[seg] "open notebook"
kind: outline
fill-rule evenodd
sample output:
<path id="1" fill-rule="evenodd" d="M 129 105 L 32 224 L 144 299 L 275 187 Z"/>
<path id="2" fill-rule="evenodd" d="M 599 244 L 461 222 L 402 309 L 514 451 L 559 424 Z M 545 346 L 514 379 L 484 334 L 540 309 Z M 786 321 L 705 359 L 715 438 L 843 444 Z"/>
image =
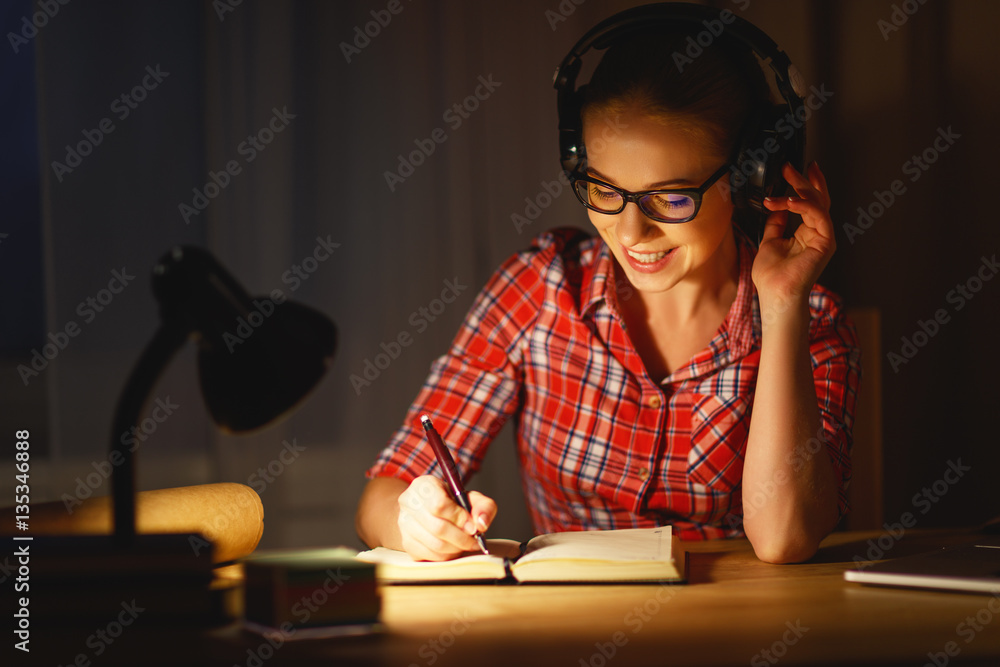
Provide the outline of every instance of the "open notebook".
<path id="1" fill-rule="evenodd" d="M 556 582 L 683 582 L 685 578 L 685 557 L 670 526 L 656 528 L 554 533 L 538 536 L 524 543 L 508 540 L 486 540 L 491 555 L 475 554 L 440 562 L 415 561 L 406 553 L 382 547 L 360 553 L 357 558 L 378 564 L 377 576 L 380 581 L 388 583 L 408 583 L 498 581 L 545 583 Z"/>

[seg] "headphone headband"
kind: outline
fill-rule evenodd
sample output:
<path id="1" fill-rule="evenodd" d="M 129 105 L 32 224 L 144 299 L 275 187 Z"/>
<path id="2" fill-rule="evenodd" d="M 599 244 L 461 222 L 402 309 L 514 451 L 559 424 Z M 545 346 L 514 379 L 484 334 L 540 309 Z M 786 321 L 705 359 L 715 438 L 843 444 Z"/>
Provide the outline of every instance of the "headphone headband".
<path id="1" fill-rule="evenodd" d="M 786 101 L 792 111 L 802 103 L 801 77 L 788 57 L 767 34 L 753 24 L 727 10 L 718 10 L 702 5 L 679 2 L 664 2 L 644 5 L 628 9 L 603 20 L 582 36 L 556 69 L 553 79 L 554 87 L 559 91 L 568 85 L 572 91 L 582 63 L 582 57 L 592 48 L 604 50 L 625 34 L 664 25 L 683 23 L 703 26 L 705 21 L 717 20 L 723 22 L 725 34 L 738 40 L 768 63 L 774 74 L 779 92 Z"/>
<path id="2" fill-rule="evenodd" d="M 785 103 L 784 107 L 777 105 L 754 113 L 756 120 L 749 128 L 744 128 L 737 143 L 737 166 L 743 174 L 743 181 L 738 183 L 732 174 L 731 181 L 734 202 L 738 208 L 763 211 L 763 199 L 782 186 L 781 165 L 788 160 L 801 169 L 806 135 L 802 126 L 796 126 L 793 137 L 778 141 L 783 149 L 764 160 L 752 159 L 753 151 L 767 140 L 778 140 L 775 123 L 787 112 L 793 115 L 803 104 L 802 83 L 800 75 L 788 57 L 767 34 L 751 23 L 727 10 L 719 10 L 701 5 L 679 2 L 666 2 L 635 7 L 613 15 L 597 24 L 580 38 L 556 69 L 553 80 L 557 93 L 560 140 L 560 157 L 565 171 L 576 171 L 584 157 L 580 112 L 582 104 L 581 89 L 576 88 L 576 81 L 582 66 L 582 57 L 592 49 L 605 49 L 629 34 L 661 27 L 679 26 L 702 27 L 716 37 L 724 36 L 744 45 L 768 65 L 774 75 L 776 86 Z M 717 34 L 711 21 L 721 24 L 721 32 Z"/>

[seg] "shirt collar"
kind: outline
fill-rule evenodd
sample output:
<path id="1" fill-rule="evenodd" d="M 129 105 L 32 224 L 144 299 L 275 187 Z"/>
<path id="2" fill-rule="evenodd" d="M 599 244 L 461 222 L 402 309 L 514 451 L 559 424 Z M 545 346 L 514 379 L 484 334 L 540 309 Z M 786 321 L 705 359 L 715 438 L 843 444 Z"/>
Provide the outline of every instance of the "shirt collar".
<path id="1" fill-rule="evenodd" d="M 756 248 L 744 235 L 738 232 L 736 236 L 739 253 L 739 280 L 736 296 L 714 342 L 721 336 L 725 336 L 725 346 L 728 350 L 730 361 L 744 357 L 757 345 L 760 338 L 761 326 L 758 300 L 755 287 L 752 280 L 752 267 L 756 252 Z"/>
<path id="2" fill-rule="evenodd" d="M 584 275 L 584 285 L 588 285 L 590 289 L 581 289 L 580 294 L 581 301 L 580 306 L 581 315 L 586 316 L 601 303 L 613 296 L 608 287 L 614 284 L 613 260 L 608 246 L 602 239 L 598 238 L 598 242 L 588 251 L 594 254 L 591 262 L 585 257 L 581 258 L 581 264 L 588 268 L 588 273 Z"/>

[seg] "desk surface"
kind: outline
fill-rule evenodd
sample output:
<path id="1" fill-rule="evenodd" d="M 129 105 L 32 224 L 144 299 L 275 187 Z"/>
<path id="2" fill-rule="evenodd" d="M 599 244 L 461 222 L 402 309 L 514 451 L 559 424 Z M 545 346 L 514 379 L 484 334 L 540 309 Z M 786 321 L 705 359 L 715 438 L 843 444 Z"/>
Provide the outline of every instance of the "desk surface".
<path id="1" fill-rule="evenodd" d="M 875 664 L 924 665 L 967 664 L 1000 665 L 1000 597 L 868 587 L 843 581 L 843 571 L 856 566 L 855 557 L 866 558 L 881 536 L 891 558 L 972 539 L 967 531 L 910 531 L 900 542 L 880 533 L 838 533 L 826 538 L 817 556 L 805 564 L 775 565 L 758 562 L 746 540 L 683 544 L 689 552 L 689 585 L 510 586 L 498 585 L 400 586 L 383 588 L 383 632 L 372 636 L 326 640 L 287 642 L 275 650 L 263 638 L 228 627 L 209 634 L 147 647 L 143 664 L 170 664 L 171 653 L 180 650 L 190 659 L 178 664 L 262 665 L 307 664 L 390 665 L 394 667 L 463 665 L 559 665 L 596 667 L 657 664 L 702 665 L 844 665 Z"/>

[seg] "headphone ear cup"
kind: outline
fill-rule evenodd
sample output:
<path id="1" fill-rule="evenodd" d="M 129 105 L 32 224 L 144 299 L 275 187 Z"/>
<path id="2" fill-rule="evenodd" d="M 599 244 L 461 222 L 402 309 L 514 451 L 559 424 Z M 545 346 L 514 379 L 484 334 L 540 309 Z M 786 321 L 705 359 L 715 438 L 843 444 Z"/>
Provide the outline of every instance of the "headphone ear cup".
<path id="1" fill-rule="evenodd" d="M 742 136 L 735 163 L 736 169 L 729 174 L 733 202 L 736 208 L 766 213 L 763 202 L 766 197 L 783 195 L 788 187 L 782 174 L 784 164 L 790 161 L 798 167 L 802 157 L 796 157 L 797 133 L 785 138 L 778 130 L 787 112 L 786 107 L 779 105 L 769 105 L 755 113 Z"/>
<path id="2" fill-rule="evenodd" d="M 560 91 L 561 100 L 559 106 L 560 134 L 560 159 L 564 172 L 573 173 L 581 169 L 585 163 L 586 153 L 582 133 L 582 120 L 581 113 L 586 84 L 574 91 L 564 90 Z"/>

